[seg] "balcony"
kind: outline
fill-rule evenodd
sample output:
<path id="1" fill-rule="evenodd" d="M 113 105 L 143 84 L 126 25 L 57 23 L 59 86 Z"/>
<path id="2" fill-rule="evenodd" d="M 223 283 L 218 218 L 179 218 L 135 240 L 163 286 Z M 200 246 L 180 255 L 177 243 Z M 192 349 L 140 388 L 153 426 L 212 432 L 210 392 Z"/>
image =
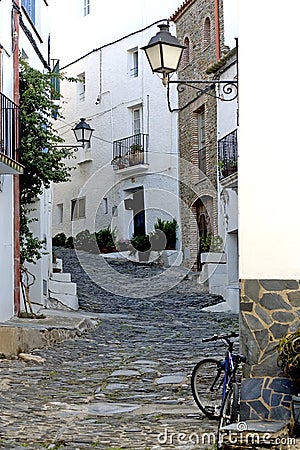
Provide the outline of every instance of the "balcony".
<path id="1" fill-rule="evenodd" d="M 18 106 L 4 95 L 0 93 L 0 174 L 18 174 L 23 173 L 23 166 L 16 161 L 16 151 L 18 146 L 19 134 L 19 110 Z"/>
<path id="2" fill-rule="evenodd" d="M 219 179 L 221 180 L 230 176 L 237 173 L 237 156 L 238 152 L 237 139 L 237 130 L 233 131 L 218 141 L 218 159 L 219 175 Z"/>
<path id="3" fill-rule="evenodd" d="M 148 142 L 149 136 L 146 134 L 136 134 L 113 142 L 113 158 L 111 162 L 114 171 L 118 171 L 123 170 L 127 173 L 131 173 L 143 171 L 148 170 Z"/>

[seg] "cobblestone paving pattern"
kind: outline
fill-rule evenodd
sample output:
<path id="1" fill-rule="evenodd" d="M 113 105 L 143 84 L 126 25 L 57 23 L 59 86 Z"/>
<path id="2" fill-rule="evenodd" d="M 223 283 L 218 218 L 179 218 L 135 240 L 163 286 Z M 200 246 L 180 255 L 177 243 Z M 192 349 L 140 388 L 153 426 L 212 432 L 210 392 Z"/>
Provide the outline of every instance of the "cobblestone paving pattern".
<path id="1" fill-rule="evenodd" d="M 203 293 L 194 281 L 184 279 L 170 290 L 159 295 L 143 299 L 124 297 L 109 293 L 90 280 L 78 263 L 75 252 L 69 249 L 56 249 L 57 255 L 64 258 L 64 272 L 72 272 L 72 280 L 77 282 L 81 310 L 91 312 L 101 319 L 98 327 L 86 334 L 53 347 L 33 352 L 47 360 L 42 364 L 13 360 L 0 360 L 1 409 L 0 424 L 0 448 L 11 449 L 100 449 L 105 450 L 212 449 L 217 423 L 206 419 L 195 405 L 191 395 L 190 380 L 192 368 L 201 357 L 223 354 L 224 348 L 219 345 L 202 343 L 202 338 L 217 333 L 238 330 L 238 315 L 203 312 L 200 308 L 219 302 L 221 298 Z M 120 273 L 131 274 L 144 280 L 146 289 L 148 279 L 165 271 L 159 267 L 115 260 L 110 262 L 116 276 Z M 97 272 L 96 256 L 82 253 L 88 264 Z"/>

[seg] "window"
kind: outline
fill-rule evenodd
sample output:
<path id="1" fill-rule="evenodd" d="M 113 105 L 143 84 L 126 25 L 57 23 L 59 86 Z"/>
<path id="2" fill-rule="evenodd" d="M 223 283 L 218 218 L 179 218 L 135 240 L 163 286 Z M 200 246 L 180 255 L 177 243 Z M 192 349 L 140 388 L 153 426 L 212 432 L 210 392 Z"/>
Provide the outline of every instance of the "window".
<path id="1" fill-rule="evenodd" d="M 140 134 L 141 132 L 141 108 L 136 108 L 132 110 L 133 128 L 133 135 Z"/>
<path id="2" fill-rule="evenodd" d="M 84 0 L 84 16 L 88 16 L 86 15 L 90 14 L 90 0 Z"/>
<path id="3" fill-rule="evenodd" d="M 57 204 L 56 211 L 56 223 L 59 224 L 63 223 L 63 204 Z"/>
<path id="4" fill-rule="evenodd" d="M 204 109 L 205 108 L 201 109 L 198 115 L 198 141 L 199 161 L 199 168 L 205 175 L 206 171 L 206 157 L 205 136 L 205 113 Z"/>
<path id="5" fill-rule="evenodd" d="M 139 65 L 138 48 L 136 47 L 127 52 L 127 65 L 128 75 L 131 79 L 132 78 L 138 77 L 139 73 Z"/>
<path id="6" fill-rule="evenodd" d="M 108 200 L 109 199 L 105 198 L 103 200 L 103 206 L 104 214 L 108 214 Z"/>
<path id="7" fill-rule="evenodd" d="M 35 0 L 22 0 L 22 5 L 25 9 L 28 15 L 33 23 L 34 25 L 35 23 Z"/>
<path id="8" fill-rule="evenodd" d="M 82 73 L 78 75 L 79 82 L 77 83 L 78 91 L 78 98 L 79 102 L 81 102 L 85 101 L 86 82 L 85 77 L 85 73 Z"/>
<path id="9" fill-rule="evenodd" d="M 80 199 L 75 199 L 71 200 L 71 220 L 75 220 L 80 218 L 84 218 L 86 214 L 85 212 L 86 206 L 86 202 L 85 198 L 78 198 Z"/>
<path id="10" fill-rule="evenodd" d="M 186 47 L 183 51 L 181 63 L 183 67 L 187 66 L 189 64 L 190 60 L 190 42 L 188 37 L 185 37 L 184 42 L 184 46 Z"/>
<path id="11" fill-rule="evenodd" d="M 211 26 L 210 19 L 207 17 L 205 20 L 204 25 L 203 42 L 204 48 L 205 48 L 210 45 L 211 41 Z"/>

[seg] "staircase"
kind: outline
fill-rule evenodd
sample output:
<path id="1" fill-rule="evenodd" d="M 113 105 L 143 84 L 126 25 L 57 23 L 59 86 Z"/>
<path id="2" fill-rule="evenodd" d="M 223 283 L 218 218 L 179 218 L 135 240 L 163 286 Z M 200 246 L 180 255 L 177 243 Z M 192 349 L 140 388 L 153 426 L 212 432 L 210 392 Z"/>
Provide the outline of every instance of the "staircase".
<path id="1" fill-rule="evenodd" d="M 70 273 L 64 273 L 62 267 L 62 259 L 56 259 L 56 263 L 53 266 L 53 271 L 50 276 L 49 283 L 49 292 L 48 303 L 47 307 L 52 309 L 71 310 L 78 310 L 78 304 L 77 287 L 76 283 L 72 282 Z"/>

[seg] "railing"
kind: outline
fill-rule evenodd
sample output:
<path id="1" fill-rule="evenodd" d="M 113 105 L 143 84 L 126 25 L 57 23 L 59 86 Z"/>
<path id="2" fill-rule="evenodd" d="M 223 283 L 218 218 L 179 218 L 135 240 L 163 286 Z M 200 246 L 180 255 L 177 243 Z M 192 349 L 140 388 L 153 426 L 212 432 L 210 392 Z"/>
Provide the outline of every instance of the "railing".
<path id="1" fill-rule="evenodd" d="M 130 136 L 123 139 L 114 141 L 113 144 L 113 158 L 111 163 L 114 170 L 118 170 L 132 166 L 144 164 L 148 164 L 148 144 L 149 136 L 146 134 L 135 134 L 137 135 Z"/>
<path id="2" fill-rule="evenodd" d="M 19 134 L 19 110 L 18 106 L 4 95 L 0 93 L 0 152 L 14 161 L 16 158 L 16 150 L 18 146 Z"/>
<path id="3" fill-rule="evenodd" d="M 237 157 L 238 153 L 237 134 L 237 130 L 233 131 L 218 141 L 218 161 L 219 173 L 220 179 L 224 178 L 232 174 L 237 172 Z"/>

